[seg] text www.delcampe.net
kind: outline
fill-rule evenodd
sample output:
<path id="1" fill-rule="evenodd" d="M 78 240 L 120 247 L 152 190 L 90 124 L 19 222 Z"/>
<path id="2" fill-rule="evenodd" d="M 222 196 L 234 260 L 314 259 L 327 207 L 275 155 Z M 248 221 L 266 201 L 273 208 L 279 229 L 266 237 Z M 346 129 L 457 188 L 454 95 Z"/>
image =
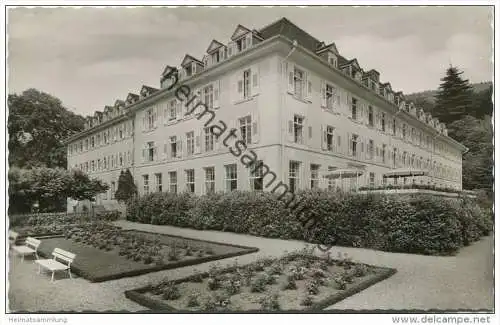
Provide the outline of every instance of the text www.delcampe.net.
<path id="1" fill-rule="evenodd" d="M 487 324 L 491 323 L 491 316 L 487 315 L 469 316 L 464 315 L 456 316 L 427 315 L 425 316 L 393 316 L 392 319 L 393 324 L 458 324 Z"/>

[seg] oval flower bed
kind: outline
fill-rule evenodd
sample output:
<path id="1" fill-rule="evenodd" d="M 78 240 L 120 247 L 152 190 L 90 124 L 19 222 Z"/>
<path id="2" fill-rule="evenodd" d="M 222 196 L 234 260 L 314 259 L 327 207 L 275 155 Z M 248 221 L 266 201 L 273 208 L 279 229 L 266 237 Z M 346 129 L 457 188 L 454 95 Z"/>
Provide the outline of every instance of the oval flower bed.
<path id="1" fill-rule="evenodd" d="M 225 269 L 212 265 L 208 272 L 195 274 L 182 279 L 171 281 L 165 280 L 160 283 L 125 292 L 126 297 L 155 311 L 181 311 L 202 312 L 265 311 L 320 310 L 362 290 L 394 274 L 396 270 L 352 262 L 346 255 L 340 255 L 335 260 L 328 254 L 322 258 L 315 256 L 310 248 L 286 255 L 280 258 L 261 259 L 246 266 L 235 265 Z"/>

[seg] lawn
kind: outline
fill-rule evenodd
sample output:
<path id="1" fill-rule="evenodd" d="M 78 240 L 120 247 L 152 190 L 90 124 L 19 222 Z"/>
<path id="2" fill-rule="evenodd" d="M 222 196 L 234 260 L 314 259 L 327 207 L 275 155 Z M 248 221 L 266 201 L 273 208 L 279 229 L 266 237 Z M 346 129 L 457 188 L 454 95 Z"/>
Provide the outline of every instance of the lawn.
<path id="1" fill-rule="evenodd" d="M 40 256 L 49 257 L 55 247 L 77 254 L 72 267 L 73 272 L 93 282 L 98 282 L 139 275 L 151 272 L 197 264 L 206 262 L 251 253 L 259 250 L 255 248 L 222 244 L 174 236 L 136 231 L 125 231 L 119 228 L 104 224 L 90 224 L 86 225 L 80 225 L 70 230 L 63 236 L 43 239 L 39 248 Z"/>
<path id="2" fill-rule="evenodd" d="M 319 258 L 308 249 L 278 258 L 261 259 L 246 266 L 235 265 L 223 270 L 214 265 L 208 272 L 196 274 L 182 279 L 171 281 L 165 281 L 125 292 L 126 297 L 155 311 L 221 312 L 282 311 L 305 311 L 320 310 L 335 303 L 393 275 L 396 270 L 352 262 L 347 256 L 340 256 L 335 260 L 328 255 Z"/>

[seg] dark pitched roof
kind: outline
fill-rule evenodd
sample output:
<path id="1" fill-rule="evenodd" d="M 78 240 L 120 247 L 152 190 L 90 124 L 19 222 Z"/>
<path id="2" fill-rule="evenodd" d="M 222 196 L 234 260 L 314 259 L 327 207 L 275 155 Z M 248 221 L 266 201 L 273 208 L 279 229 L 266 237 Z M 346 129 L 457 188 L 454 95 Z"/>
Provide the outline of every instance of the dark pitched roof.
<path id="1" fill-rule="evenodd" d="M 135 101 L 139 100 L 140 96 L 136 94 L 130 93 L 127 96 L 126 101 L 130 101 L 131 100 Z"/>
<path id="2" fill-rule="evenodd" d="M 277 35 L 282 35 L 291 40 L 296 40 L 300 45 L 313 52 L 314 52 L 324 43 L 315 38 L 294 24 L 286 18 L 281 18 L 281 19 L 259 30 L 260 35 L 265 39 L 273 37 Z"/>

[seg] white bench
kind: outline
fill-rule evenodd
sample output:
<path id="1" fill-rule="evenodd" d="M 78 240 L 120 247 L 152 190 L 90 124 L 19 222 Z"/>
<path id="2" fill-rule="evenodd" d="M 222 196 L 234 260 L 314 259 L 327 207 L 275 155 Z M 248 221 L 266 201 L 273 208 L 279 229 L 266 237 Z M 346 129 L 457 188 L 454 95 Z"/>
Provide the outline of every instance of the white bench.
<path id="1" fill-rule="evenodd" d="M 32 237 L 27 237 L 24 245 L 20 246 L 14 246 L 12 247 L 15 253 L 16 253 L 22 257 L 22 261 L 24 261 L 24 257 L 27 255 L 31 255 L 34 254 L 38 260 L 38 255 L 37 251 L 41 241 Z"/>
<path id="2" fill-rule="evenodd" d="M 8 234 L 9 242 L 9 249 L 10 249 L 15 245 L 16 241 L 19 236 L 20 235 L 16 232 L 11 230 L 10 229 Z"/>
<path id="3" fill-rule="evenodd" d="M 41 275 L 41 268 L 47 269 L 52 272 L 51 282 L 55 281 L 54 280 L 54 273 L 57 271 L 68 271 L 69 277 L 72 278 L 70 270 L 71 264 L 77 255 L 66 251 L 59 248 L 55 248 L 52 254 L 53 259 L 45 259 L 35 261 L 39 265 L 38 272 Z"/>

